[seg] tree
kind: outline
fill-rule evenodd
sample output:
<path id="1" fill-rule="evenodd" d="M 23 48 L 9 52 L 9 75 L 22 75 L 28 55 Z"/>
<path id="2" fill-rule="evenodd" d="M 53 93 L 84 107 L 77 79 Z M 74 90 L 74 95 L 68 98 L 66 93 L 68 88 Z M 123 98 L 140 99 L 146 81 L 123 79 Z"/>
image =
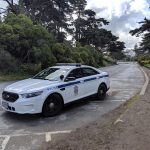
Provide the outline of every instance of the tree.
<path id="1" fill-rule="evenodd" d="M 46 64 L 47 61 L 47 66 L 54 63 L 55 62 L 55 58 L 51 50 L 51 48 L 54 42 L 53 37 L 45 28 L 40 25 L 34 25 L 32 21 L 27 17 L 24 15 L 22 15 L 8 14 L 4 22 L 0 23 L 0 47 L 4 48 L 3 49 L 3 50 L 8 51 L 11 55 L 17 59 L 22 63 L 42 63 Z"/>
<path id="2" fill-rule="evenodd" d="M 82 45 L 88 45 L 93 44 L 93 45 L 95 44 L 94 40 L 95 42 L 95 37 L 98 36 L 98 31 L 101 26 L 102 28 L 102 25 L 108 25 L 109 22 L 103 18 L 98 18 L 97 20 L 96 15 L 96 14 L 93 10 L 87 9 L 89 10 L 84 10 L 81 17 L 81 14 L 79 19 L 78 17 L 75 21 L 75 25 L 76 29 L 75 36 L 76 41 L 78 41 L 82 43 Z"/>
<path id="3" fill-rule="evenodd" d="M 15 14 L 19 14 L 20 12 L 20 10 L 19 5 L 14 2 L 14 0 L 2 0 L 8 4 L 8 5 L 7 9 L 1 8 L 0 7 L 1 13 L 7 13 L 11 12 Z"/>
<path id="4" fill-rule="evenodd" d="M 142 34 L 143 34 L 143 36 L 141 44 L 140 43 L 141 48 L 140 52 L 145 53 L 150 53 L 150 19 L 145 18 L 144 21 L 139 22 L 140 25 L 141 23 L 141 26 L 140 27 L 130 31 L 131 35 L 134 36 L 134 35 L 138 37 L 139 36 Z"/>
<path id="5" fill-rule="evenodd" d="M 120 41 L 116 41 L 118 40 L 111 42 L 110 43 L 108 46 L 108 50 L 110 53 L 110 54 L 113 58 L 118 60 L 123 58 L 124 57 L 124 53 L 122 52 L 125 48 L 125 43 Z"/>
<path id="6" fill-rule="evenodd" d="M 102 18 L 97 18 L 95 11 L 88 9 L 86 11 L 87 0 L 19 0 L 18 4 L 14 4 L 14 0 L 4 0 L 10 3 L 7 9 L 6 17 L 4 19 L 0 24 L 1 35 L 0 40 L 1 47 L 6 51 L 10 53 L 12 56 L 21 61 L 21 63 L 42 63 L 43 68 L 55 62 L 79 62 L 91 65 L 97 66 L 103 62 L 102 53 L 104 51 L 108 51 L 112 54 L 116 53 L 120 54 L 124 48 L 118 40 L 118 37 L 114 36 L 111 31 L 108 31 L 102 27 L 106 25 L 110 24 L 106 19 Z M 73 42 L 70 44 L 66 39 L 68 34 L 73 36 L 76 43 L 76 47 L 73 47 Z M 77 19 L 74 19 L 73 15 L 76 15 Z"/>
<path id="7" fill-rule="evenodd" d="M 131 34 L 134 35 L 138 36 L 143 33 L 147 31 L 148 32 L 150 32 L 150 20 L 146 18 L 145 17 L 144 21 L 139 22 L 139 24 L 142 24 L 141 27 L 135 29 L 130 31 Z"/>
<path id="8" fill-rule="evenodd" d="M 108 25 L 109 23 L 108 21 L 103 18 L 98 18 L 97 19 L 96 14 L 93 10 L 87 9 L 89 10 L 82 10 L 82 12 L 75 21 L 75 36 L 74 36 L 76 41 L 82 43 L 80 44 L 84 46 L 86 45 L 90 45 L 92 46 L 101 53 L 105 51 L 109 51 L 111 55 L 113 55 L 114 58 L 119 59 L 123 57 L 123 51 L 125 47 L 125 43 L 118 40 L 118 37 L 114 36 L 111 31 L 107 31 L 107 30 L 101 27 L 104 25 Z"/>
<path id="9" fill-rule="evenodd" d="M 72 3 L 75 1 L 73 0 L 53 0 L 49 1 L 45 0 L 34 0 L 26 1 L 28 0 L 23 0 L 24 8 L 27 15 L 31 17 L 34 22 L 39 22 L 48 29 L 49 32 L 53 33 L 58 42 L 63 42 L 66 37 L 66 33 L 72 33 L 72 28 L 71 30 L 72 23 L 71 25 L 72 15 L 73 10 Z"/>
<path id="10" fill-rule="evenodd" d="M 133 51 L 135 52 L 136 56 L 137 56 L 143 53 L 143 50 L 137 45 L 139 44 L 135 44 Z"/>
<path id="11" fill-rule="evenodd" d="M 85 0 L 72 0 L 74 1 L 73 3 L 74 13 L 77 17 L 78 18 L 74 20 L 73 23 L 75 28 L 74 37 L 75 38 L 78 43 L 81 37 L 82 28 L 86 25 L 84 19 L 83 20 L 84 12 L 85 8 L 87 4 L 87 1 Z"/>

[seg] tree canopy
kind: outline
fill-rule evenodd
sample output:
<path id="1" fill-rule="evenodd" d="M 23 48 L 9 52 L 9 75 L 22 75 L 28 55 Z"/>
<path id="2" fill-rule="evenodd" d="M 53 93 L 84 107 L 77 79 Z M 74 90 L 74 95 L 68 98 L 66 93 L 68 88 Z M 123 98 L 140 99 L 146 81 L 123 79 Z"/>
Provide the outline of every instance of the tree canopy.
<path id="1" fill-rule="evenodd" d="M 3 20 L 0 23 L 0 49 L 5 51 L 19 62 L 24 63 L 41 64 L 44 68 L 57 62 L 80 62 L 89 65 L 97 66 L 102 65 L 103 61 L 103 52 L 105 52 L 109 55 L 113 56 L 114 59 L 118 59 L 122 58 L 123 51 L 125 47 L 125 43 L 120 41 L 119 42 L 119 38 L 112 34 L 112 32 L 105 29 L 104 26 L 109 25 L 109 22 L 104 18 L 98 18 L 96 12 L 90 9 L 85 9 L 87 4 L 87 0 L 20 0 L 17 4 L 12 0 L 4 0 L 8 5 L 5 11 L 3 10 L 1 11 L 5 13 Z M 67 41 L 68 34 L 72 37 L 72 41 Z"/>
<path id="2" fill-rule="evenodd" d="M 45 61 L 47 61 L 51 64 L 52 61 L 53 63 L 53 55 L 51 52 L 51 45 L 53 44 L 54 40 L 53 36 L 43 27 L 40 25 L 34 25 L 32 21 L 29 18 L 22 14 L 18 15 L 12 14 L 10 14 L 6 17 L 4 22 L 0 23 L 0 44 L 1 48 L 8 52 L 13 56 L 23 63 L 35 63 L 42 62 L 46 59 L 45 57 L 49 58 Z"/>
<path id="3" fill-rule="evenodd" d="M 141 48 L 139 48 L 139 51 L 143 53 L 149 53 L 150 55 L 150 19 L 145 18 L 144 21 L 139 22 L 140 25 L 141 23 L 141 26 L 140 27 L 130 31 L 131 35 L 135 36 L 134 35 L 138 37 L 138 36 L 143 35 L 142 42 L 140 44 Z M 137 53 L 139 53 L 138 51 Z"/>

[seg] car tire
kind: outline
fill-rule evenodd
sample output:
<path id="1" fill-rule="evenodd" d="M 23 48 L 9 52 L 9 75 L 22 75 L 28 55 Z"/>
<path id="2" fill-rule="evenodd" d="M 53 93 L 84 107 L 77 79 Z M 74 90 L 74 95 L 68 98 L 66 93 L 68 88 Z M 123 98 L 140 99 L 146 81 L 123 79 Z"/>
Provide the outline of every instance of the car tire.
<path id="1" fill-rule="evenodd" d="M 98 89 L 97 96 L 98 100 L 104 100 L 104 99 L 106 96 L 107 89 L 106 85 L 102 83 L 99 87 Z"/>
<path id="2" fill-rule="evenodd" d="M 57 94 L 53 94 L 51 95 L 50 95 L 44 103 L 43 107 L 42 114 L 44 117 L 51 117 L 56 115 L 60 113 L 63 107 L 63 101 L 61 97 L 62 96 L 60 96 Z"/>

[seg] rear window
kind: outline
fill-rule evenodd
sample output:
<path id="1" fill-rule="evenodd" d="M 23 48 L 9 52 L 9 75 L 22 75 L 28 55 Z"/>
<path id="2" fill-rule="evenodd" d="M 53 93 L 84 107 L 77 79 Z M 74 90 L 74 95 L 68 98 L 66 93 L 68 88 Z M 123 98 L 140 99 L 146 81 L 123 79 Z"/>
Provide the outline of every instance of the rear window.
<path id="1" fill-rule="evenodd" d="M 100 73 L 99 72 L 91 68 L 82 68 L 82 72 L 84 77 L 89 76 L 95 75 Z"/>

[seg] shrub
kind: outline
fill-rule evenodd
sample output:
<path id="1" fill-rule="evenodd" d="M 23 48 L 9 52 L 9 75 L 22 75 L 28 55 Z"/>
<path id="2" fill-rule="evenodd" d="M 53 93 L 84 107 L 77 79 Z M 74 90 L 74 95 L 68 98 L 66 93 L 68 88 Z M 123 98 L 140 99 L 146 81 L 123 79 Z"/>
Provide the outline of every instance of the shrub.
<path id="1" fill-rule="evenodd" d="M 33 75 L 39 72 L 40 70 L 41 72 L 41 64 L 22 64 L 20 67 L 20 71 L 24 73 L 27 73 Z"/>
<path id="2" fill-rule="evenodd" d="M 149 64 L 150 62 L 150 54 L 143 54 L 138 56 L 138 61 L 140 65 L 142 65 Z"/>
<path id="3" fill-rule="evenodd" d="M 81 63 L 88 65 L 89 65 L 97 67 L 101 66 L 103 63 L 103 57 L 101 53 L 96 50 L 96 49 L 91 46 L 85 45 L 87 46 L 82 46 L 78 43 L 77 47 L 74 48 L 72 56 L 75 61 Z"/>
<path id="4" fill-rule="evenodd" d="M 16 15 L 12 13 L 9 13 L 5 18 L 3 22 L 0 22 L 0 47 L 7 51 L 14 57 L 19 60 L 20 60 L 21 63 L 43 63 L 43 66 L 47 66 L 47 63 L 44 62 L 50 62 L 49 64 L 50 64 L 54 63 L 50 61 L 49 57 L 54 58 L 52 55 L 51 48 L 54 42 L 54 36 L 49 33 L 47 29 L 42 26 L 37 24 L 33 24 L 32 20 L 26 16 L 22 14 Z"/>
<path id="5" fill-rule="evenodd" d="M 111 64 L 116 64 L 117 63 L 115 59 L 114 59 L 109 56 L 104 56 L 104 58 L 103 59 L 107 62 Z"/>
<path id="6" fill-rule="evenodd" d="M 13 56 L 11 56 L 11 54 L 9 52 L 5 51 L 2 49 L 0 49 L 0 70 L 1 72 L 14 71 L 18 68 L 17 62 Z"/>

